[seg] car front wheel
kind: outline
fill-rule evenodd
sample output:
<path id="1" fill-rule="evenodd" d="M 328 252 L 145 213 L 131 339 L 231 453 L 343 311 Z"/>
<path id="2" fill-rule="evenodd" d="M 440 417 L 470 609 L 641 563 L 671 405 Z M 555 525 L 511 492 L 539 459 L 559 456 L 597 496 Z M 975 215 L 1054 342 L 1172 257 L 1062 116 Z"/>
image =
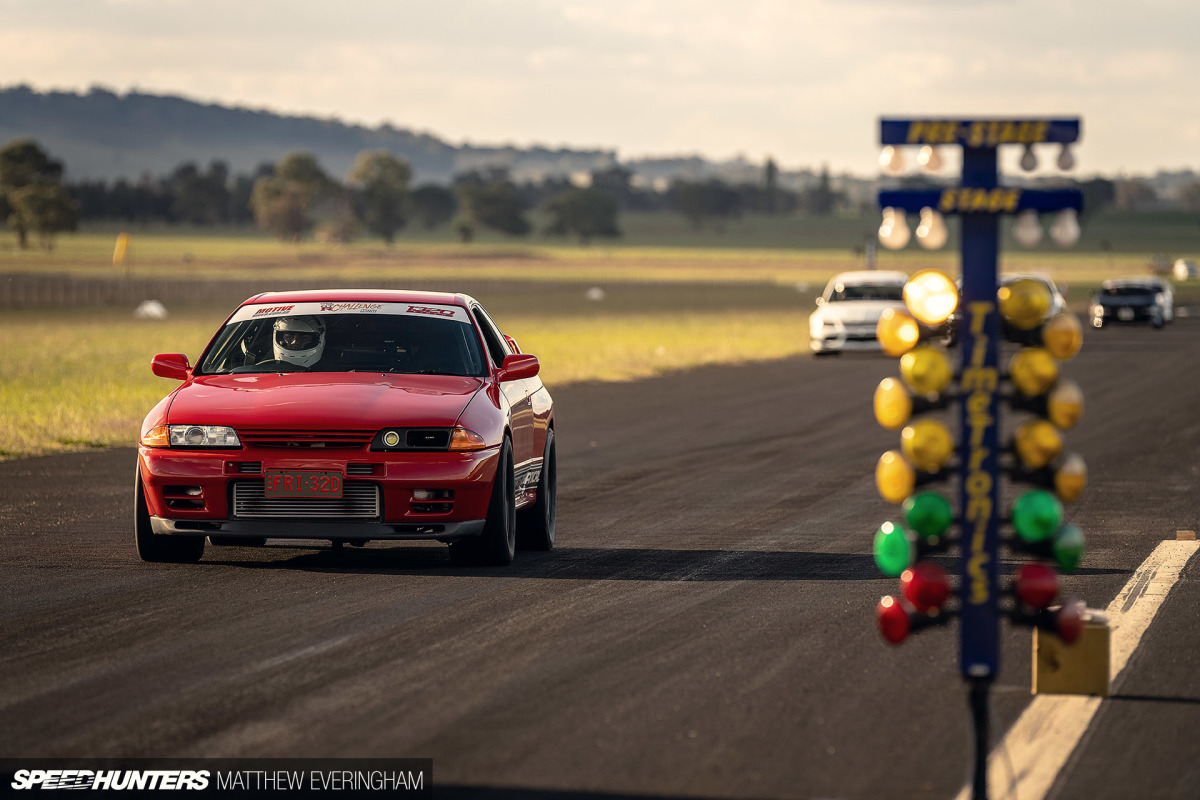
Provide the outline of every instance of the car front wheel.
<path id="1" fill-rule="evenodd" d="M 135 544 L 138 555 L 143 561 L 161 563 L 195 563 L 204 555 L 205 536 L 174 536 L 158 535 L 153 533 L 139 468 L 135 472 L 134 513 Z"/>
<path id="2" fill-rule="evenodd" d="M 452 543 L 449 548 L 452 563 L 463 565 L 486 564 L 501 566 L 511 563 L 515 555 L 516 543 L 516 519 L 514 485 L 514 469 L 511 440 L 506 436 L 501 447 L 491 497 L 483 531 L 477 538 Z"/>

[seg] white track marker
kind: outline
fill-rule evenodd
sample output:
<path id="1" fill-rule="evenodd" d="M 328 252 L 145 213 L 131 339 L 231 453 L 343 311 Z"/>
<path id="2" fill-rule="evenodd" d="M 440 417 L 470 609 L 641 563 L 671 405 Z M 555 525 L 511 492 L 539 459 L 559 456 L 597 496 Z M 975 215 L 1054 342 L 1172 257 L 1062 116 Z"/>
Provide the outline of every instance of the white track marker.
<path id="1" fill-rule="evenodd" d="M 988 796 L 995 799 L 1014 797 L 1023 800 L 1043 800 L 1099 708 L 1102 699 L 1098 697 L 1065 695 L 1037 695 L 988 758 Z M 1110 685 L 1114 684 L 1185 566 L 1200 546 L 1200 541 L 1163 541 L 1138 569 L 1106 610 L 1110 628 Z M 960 791 L 956 800 L 968 800 L 972 790 L 967 786 Z"/>

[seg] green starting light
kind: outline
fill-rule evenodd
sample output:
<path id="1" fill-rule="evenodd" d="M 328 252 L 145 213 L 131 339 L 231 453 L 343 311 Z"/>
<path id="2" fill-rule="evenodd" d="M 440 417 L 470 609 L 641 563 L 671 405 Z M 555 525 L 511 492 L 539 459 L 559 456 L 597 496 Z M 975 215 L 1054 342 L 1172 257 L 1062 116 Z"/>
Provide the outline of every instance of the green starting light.
<path id="1" fill-rule="evenodd" d="M 1053 542 L 1053 554 L 1060 569 L 1064 572 L 1073 572 L 1082 560 L 1085 550 L 1085 539 L 1081 528 L 1072 522 L 1063 526 L 1056 536 Z"/>
<path id="2" fill-rule="evenodd" d="M 1013 525 L 1018 535 L 1022 540 L 1032 543 L 1043 541 L 1053 536 L 1062 524 L 1063 514 L 1063 504 L 1051 493 L 1044 490 L 1033 490 L 1018 497 L 1013 506 L 1012 517 Z"/>
<path id="3" fill-rule="evenodd" d="M 882 572 L 889 577 L 897 577 L 915 561 L 916 550 L 913 535 L 901 525 L 891 522 L 886 522 L 877 530 L 873 543 L 873 552 L 876 563 Z"/>
<path id="4" fill-rule="evenodd" d="M 953 515 L 950 502 L 939 493 L 927 491 L 912 495 L 905 500 L 902 506 L 906 525 L 921 538 L 926 540 L 942 536 L 952 523 Z"/>

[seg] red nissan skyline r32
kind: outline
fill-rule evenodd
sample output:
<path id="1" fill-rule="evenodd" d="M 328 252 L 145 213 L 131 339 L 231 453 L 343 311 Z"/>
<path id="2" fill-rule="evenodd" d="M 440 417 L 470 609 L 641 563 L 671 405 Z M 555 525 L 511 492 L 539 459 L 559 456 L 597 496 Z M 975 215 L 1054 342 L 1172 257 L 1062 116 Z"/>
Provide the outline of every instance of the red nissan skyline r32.
<path id="1" fill-rule="evenodd" d="M 475 299 L 461 294 L 373 290 L 334 290 L 261 294 L 242 303 L 215 334 L 193 367 L 181 353 L 154 356 L 153 373 L 184 382 L 149 412 L 141 428 L 135 490 L 135 538 L 138 554 L 145 561 L 192 562 L 201 558 L 206 542 L 254 544 L 269 538 L 330 540 L 335 548 L 375 540 L 432 539 L 448 543 L 452 561 L 461 564 L 508 564 L 518 548 L 550 550 L 555 538 L 556 474 L 553 403 L 538 375 L 540 362 L 503 334 Z"/>

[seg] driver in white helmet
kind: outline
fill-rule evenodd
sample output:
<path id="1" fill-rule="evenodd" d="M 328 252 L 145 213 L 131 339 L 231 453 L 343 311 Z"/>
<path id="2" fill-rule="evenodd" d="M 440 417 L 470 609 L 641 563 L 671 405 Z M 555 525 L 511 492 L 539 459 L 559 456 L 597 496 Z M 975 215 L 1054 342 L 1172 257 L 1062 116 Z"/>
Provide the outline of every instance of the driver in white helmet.
<path id="1" fill-rule="evenodd" d="M 319 361 L 323 353 L 325 340 L 325 327 L 323 321 L 313 316 L 279 318 L 274 322 L 273 345 L 275 359 L 289 363 L 302 368 L 310 368 Z"/>

